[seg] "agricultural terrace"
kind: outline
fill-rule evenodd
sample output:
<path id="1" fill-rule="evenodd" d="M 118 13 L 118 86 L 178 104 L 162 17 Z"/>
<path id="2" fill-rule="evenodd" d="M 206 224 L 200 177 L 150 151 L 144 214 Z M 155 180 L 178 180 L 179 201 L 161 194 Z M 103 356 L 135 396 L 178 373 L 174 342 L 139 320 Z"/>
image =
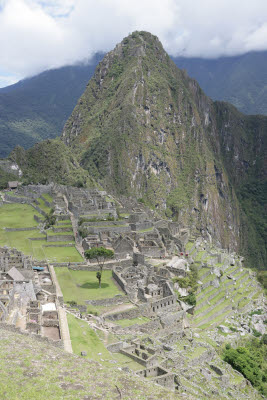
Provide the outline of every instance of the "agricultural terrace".
<path id="1" fill-rule="evenodd" d="M 84 261 L 76 249 L 74 240 L 72 241 L 59 241 L 55 242 L 51 241 L 48 243 L 45 236 L 53 230 L 46 231 L 46 234 L 40 232 L 38 228 L 39 223 L 35 221 L 34 216 L 35 215 L 42 219 L 45 218 L 35 210 L 31 205 L 25 204 L 5 204 L 0 207 L 0 246 L 6 246 L 13 247 L 23 252 L 24 254 L 33 256 L 36 260 L 47 260 L 51 262 L 77 262 Z M 18 231 L 8 231 L 4 228 L 20 229 L 27 228 L 32 228 L 32 230 Z M 56 246 L 70 244 L 74 245 L 71 247 L 46 247 L 51 245 Z M 70 231 L 72 234 L 72 228 L 70 223 Z"/>

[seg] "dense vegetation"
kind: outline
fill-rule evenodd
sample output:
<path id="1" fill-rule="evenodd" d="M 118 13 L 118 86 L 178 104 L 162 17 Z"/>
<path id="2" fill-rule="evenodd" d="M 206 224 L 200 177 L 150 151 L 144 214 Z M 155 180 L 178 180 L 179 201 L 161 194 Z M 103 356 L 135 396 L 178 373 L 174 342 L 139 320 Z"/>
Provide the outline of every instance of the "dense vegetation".
<path id="1" fill-rule="evenodd" d="M 227 344 L 223 354 L 223 359 L 230 364 L 237 370 L 243 374 L 251 383 L 255 387 L 265 396 L 267 395 L 267 336 L 265 333 L 261 339 L 254 338 L 250 340 L 245 340 L 241 347 L 233 348 L 232 349 L 231 345 Z"/>
<path id="2" fill-rule="evenodd" d="M 23 172 L 23 180 L 24 184 L 37 183 L 45 184 L 51 182 L 55 182 L 67 185 L 71 185 L 80 187 L 94 185 L 87 172 L 80 167 L 75 157 L 70 150 L 70 149 L 65 146 L 63 142 L 58 139 L 44 141 L 36 145 L 29 150 L 25 150 L 21 147 L 17 147 L 11 154 L 10 159 L 18 163 Z"/>
<path id="3" fill-rule="evenodd" d="M 11 181 L 16 181 L 18 179 L 16 175 L 12 174 L 11 172 L 7 172 L 2 168 L 0 166 L 0 189 L 6 189 L 8 186 L 8 182 Z"/>

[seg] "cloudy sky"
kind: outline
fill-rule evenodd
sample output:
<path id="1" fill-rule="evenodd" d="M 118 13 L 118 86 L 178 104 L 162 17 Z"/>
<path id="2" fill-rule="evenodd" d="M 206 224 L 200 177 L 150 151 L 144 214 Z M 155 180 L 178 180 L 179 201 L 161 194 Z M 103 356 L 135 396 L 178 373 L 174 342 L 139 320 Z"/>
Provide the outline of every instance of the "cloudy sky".
<path id="1" fill-rule="evenodd" d="M 110 50 L 127 35 L 134 30 L 147 30 L 158 36 L 166 49 L 171 55 L 196 56 L 213 58 L 225 55 L 235 55 L 254 50 L 267 50 L 267 0 L 78 0 L 0 0 L 0 87 L 13 83 L 20 79 L 40 72 L 46 69 L 73 63 L 83 59 L 89 59 L 96 51 L 106 51 Z"/>

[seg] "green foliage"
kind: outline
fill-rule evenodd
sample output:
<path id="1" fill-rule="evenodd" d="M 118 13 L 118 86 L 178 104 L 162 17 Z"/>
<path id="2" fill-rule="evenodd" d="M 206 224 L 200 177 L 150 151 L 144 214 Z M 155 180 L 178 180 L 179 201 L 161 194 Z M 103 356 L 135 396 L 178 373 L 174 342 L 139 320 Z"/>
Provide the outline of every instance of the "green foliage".
<path id="1" fill-rule="evenodd" d="M 99 274 L 97 274 L 97 277 L 99 281 L 99 287 L 101 287 L 101 280 L 102 272 L 104 265 L 105 261 L 114 257 L 114 251 L 109 249 L 107 249 L 102 246 L 98 247 L 93 247 L 90 249 L 86 250 L 84 254 L 87 259 L 92 260 L 96 260 L 98 264 L 100 269 Z M 100 276 L 100 281 L 99 279 Z"/>
<path id="2" fill-rule="evenodd" d="M 196 297 L 194 293 L 190 293 L 188 297 L 187 295 L 186 302 L 190 305 L 195 306 L 196 304 Z"/>
<path id="3" fill-rule="evenodd" d="M 173 282 L 177 282 L 181 288 L 188 288 L 189 284 L 189 277 L 185 277 L 179 278 L 180 277 L 175 277 L 174 279 L 173 277 Z"/>
<path id="4" fill-rule="evenodd" d="M 87 229 L 85 228 L 79 228 L 78 233 L 79 231 L 79 235 L 83 238 L 87 237 L 88 235 Z"/>
<path id="5" fill-rule="evenodd" d="M 109 76 L 116 79 L 122 74 L 123 70 L 123 65 L 118 56 L 115 56 L 113 60 L 112 64 L 109 70 Z"/>
<path id="6" fill-rule="evenodd" d="M 260 337 L 261 335 L 261 333 L 254 328 L 251 330 L 253 331 L 253 335 L 256 337 Z"/>
<path id="7" fill-rule="evenodd" d="M 47 215 L 46 213 L 45 220 L 45 229 L 49 229 L 51 226 L 55 225 L 56 221 L 56 216 L 54 214 L 54 209 L 50 209 L 49 213 Z"/>
<path id="8" fill-rule="evenodd" d="M 266 294 L 267 292 L 267 272 L 266 270 L 264 271 L 262 270 L 257 272 L 257 278 L 258 280 L 261 284 L 265 290 Z"/>
<path id="9" fill-rule="evenodd" d="M 77 186 L 77 182 L 83 182 L 83 185 L 94 186 L 87 172 L 80 167 L 71 150 L 59 139 L 52 140 L 48 140 L 37 144 L 32 148 L 26 151 L 22 148 L 18 146 L 9 157 L 19 165 L 23 172 L 23 180 L 25 184 L 34 183 L 39 183 L 46 184 L 51 182 L 55 182 L 67 185 Z"/>
<path id="10" fill-rule="evenodd" d="M 237 332 L 237 329 L 235 327 L 231 326 L 228 328 L 233 332 Z"/>
<path id="11" fill-rule="evenodd" d="M 11 173 L 7 172 L 3 169 L 0 166 L 0 189 L 6 189 L 8 186 L 8 182 L 11 181 L 17 181 L 18 179 L 19 178 L 15 175 Z"/>
<path id="12" fill-rule="evenodd" d="M 267 385 L 266 381 L 267 373 L 267 347 L 265 339 L 259 340 L 255 338 L 251 340 L 247 340 L 243 342 L 243 346 L 237 347 L 236 349 L 226 346 L 223 353 L 223 357 L 224 361 L 228 362 L 234 368 L 243 374 L 263 395 L 267 396 Z"/>
<path id="13" fill-rule="evenodd" d="M 197 283 L 199 278 L 198 275 L 198 267 L 193 264 L 191 265 L 190 266 L 190 271 L 186 277 L 182 277 L 182 278 L 177 277 L 173 278 L 173 282 L 177 282 L 181 288 L 187 288 L 189 293 L 189 295 L 185 297 L 181 298 L 181 299 L 190 305 L 196 305 L 197 300 L 196 299 L 196 292 L 198 287 L 198 283 Z"/>
<path id="14" fill-rule="evenodd" d="M 248 314 L 251 316 L 256 315 L 261 315 L 262 313 L 262 309 L 258 309 L 256 310 L 252 311 Z"/>

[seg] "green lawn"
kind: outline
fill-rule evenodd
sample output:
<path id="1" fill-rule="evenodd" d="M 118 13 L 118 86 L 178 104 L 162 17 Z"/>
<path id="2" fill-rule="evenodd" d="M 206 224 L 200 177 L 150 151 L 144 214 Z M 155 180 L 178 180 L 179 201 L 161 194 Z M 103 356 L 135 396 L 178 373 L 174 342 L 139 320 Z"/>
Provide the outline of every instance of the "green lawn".
<path id="1" fill-rule="evenodd" d="M 11 228 L 32 227 L 39 225 L 34 219 L 34 214 L 36 214 L 36 210 L 31 206 L 27 204 L 4 204 L 0 209 L 0 228 L 7 227 Z"/>
<path id="2" fill-rule="evenodd" d="M 113 297 L 117 294 L 123 294 L 123 292 L 117 287 L 112 279 L 112 271 L 108 270 L 103 271 L 101 288 L 98 287 L 98 282 L 95 271 L 78 271 L 70 270 L 66 267 L 56 267 L 55 270 L 63 295 L 65 302 L 71 301 L 75 301 L 79 304 L 84 304 L 84 300 L 101 299 Z"/>
<path id="3" fill-rule="evenodd" d="M 82 256 L 78 252 L 75 247 L 43 247 L 43 250 L 45 254 L 47 259 L 52 263 L 53 261 L 56 262 L 82 262 L 83 260 Z M 53 242 L 49 242 L 50 245 Z M 57 244 L 57 242 L 54 243 Z"/>
<path id="4" fill-rule="evenodd" d="M 37 227 L 38 223 L 34 219 L 34 215 L 38 214 L 36 210 L 31 205 L 25 204 L 4 204 L 0 209 L 0 246 L 6 246 L 13 247 L 21 251 L 26 255 L 31 255 L 38 260 L 48 259 L 55 262 L 81 262 L 83 260 L 75 247 L 44 247 L 48 244 L 58 244 L 74 243 L 74 241 L 60 242 L 47 242 L 45 235 L 40 233 L 38 229 L 31 231 L 6 232 L 4 228 L 18 228 Z M 28 238 L 41 238 L 44 240 L 33 241 Z"/>
<path id="5" fill-rule="evenodd" d="M 135 324 L 137 324 L 141 325 L 150 321 L 150 319 L 145 317 L 137 317 L 139 318 L 129 319 L 125 319 L 114 321 L 115 323 L 120 325 L 122 327 L 127 327 L 131 326 Z"/>
<path id="6" fill-rule="evenodd" d="M 80 320 L 72 315 L 71 314 L 67 314 L 68 323 L 73 351 L 76 355 L 81 355 L 81 351 L 86 351 L 87 355 L 86 358 L 95 360 L 110 366 L 111 365 L 110 361 L 116 361 L 118 366 L 127 366 L 134 370 L 138 370 L 143 369 L 141 365 L 135 362 L 126 356 L 118 353 L 110 353 L 106 348 L 103 342 L 100 337 L 105 341 L 104 333 L 100 331 L 95 332 L 85 321 Z M 113 335 L 109 334 L 106 338 L 106 344 L 113 342 L 117 340 Z"/>
<path id="7" fill-rule="evenodd" d="M 47 193 L 43 194 L 42 193 L 42 197 L 46 199 L 46 201 L 50 202 L 50 204 L 53 200 L 53 197 Z"/>
<path id="8" fill-rule="evenodd" d="M 82 350 L 87 352 L 87 358 L 93 359 L 99 361 L 102 359 L 111 359 L 111 354 L 105 347 L 103 343 L 93 329 L 89 327 L 87 323 L 78 319 L 71 314 L 67 314 L 68 323 L 73 351 L 76 354 L 80 355 Z M 101 352 L 101 355 L 97 354 Z"/>
<path id="9" fill-rule="evenodd" d="M 37 204 L 39 208 L 41 208 L 44 212 L 48 214 L 50 212 L 51 208 L 52 207 L 48 207 L 45 203 L 43 199 L 39 198 L 35 200 L 39 201 L 38 202 L 38 204 Z"/>

